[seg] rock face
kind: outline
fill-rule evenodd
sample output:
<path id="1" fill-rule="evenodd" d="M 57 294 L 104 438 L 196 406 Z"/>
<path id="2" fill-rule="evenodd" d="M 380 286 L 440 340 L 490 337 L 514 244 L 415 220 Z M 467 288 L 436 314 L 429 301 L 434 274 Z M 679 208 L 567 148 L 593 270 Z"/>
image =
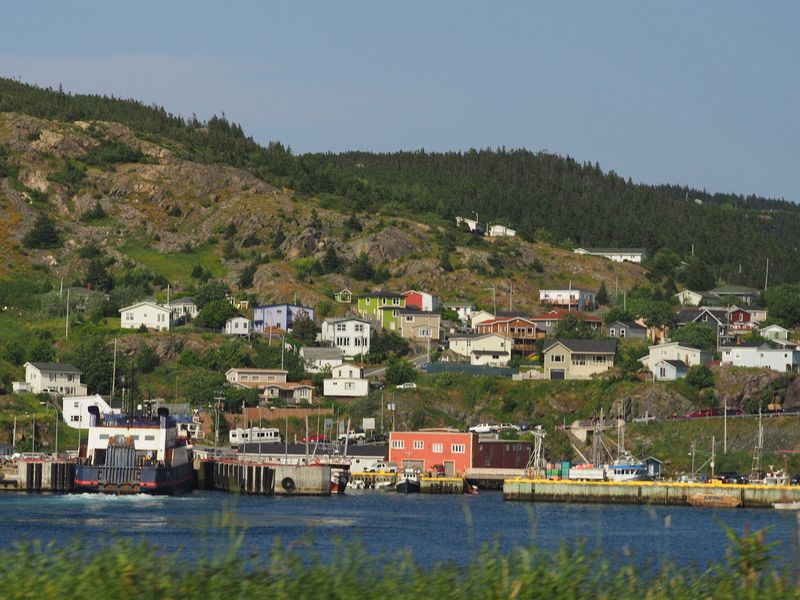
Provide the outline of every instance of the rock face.
<path id="1" fill-rule="evenodd" d="M 414 253 L 417 249 L 410 239 L 408 234 L 395 227 L 389 227 L 378 232 L 355 241 L 350 246 L 351 253 L 355 257 L 364 252 L 372 264 L 377 264 L 402 259 Z"/>
<path id="2" fill-rule="evenodd" d="M 663 419 L 668 417 L 673 414 L 682 415 L 692 411 L 693 407 L 691 402 L 684 397 L 661 386 L 648 386 L 630 397 L 633 417 L 648 415 Z"/>
<path id="3" fill-rule="evenodd" d="M 768 403 L 782 404 L 784 408 L 800 406 L 800 383 L 796 375 L 764 370 L 743 369 L 727 366 L 714 369 L 716 381 L 716 393 L 719 406 L 726 406 L 747 411 L 755 407 L 760 403 L 766 408 Z"/>

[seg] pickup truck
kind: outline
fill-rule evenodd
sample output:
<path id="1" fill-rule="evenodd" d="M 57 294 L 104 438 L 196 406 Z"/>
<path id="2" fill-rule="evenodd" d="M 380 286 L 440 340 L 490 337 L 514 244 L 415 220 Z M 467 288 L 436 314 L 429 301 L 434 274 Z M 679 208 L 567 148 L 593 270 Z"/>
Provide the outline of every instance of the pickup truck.
<path id="1" fill-rule="evenodd" d="M 345 441 L 349 441 L 349 443 L 357 443 L 363 441 L 366 437 L 365 431 L 361 429 L 352 430 L 345 434 L 344 433 L 339 435 L 338 439 L 340 443 L 344 443 Z"/>

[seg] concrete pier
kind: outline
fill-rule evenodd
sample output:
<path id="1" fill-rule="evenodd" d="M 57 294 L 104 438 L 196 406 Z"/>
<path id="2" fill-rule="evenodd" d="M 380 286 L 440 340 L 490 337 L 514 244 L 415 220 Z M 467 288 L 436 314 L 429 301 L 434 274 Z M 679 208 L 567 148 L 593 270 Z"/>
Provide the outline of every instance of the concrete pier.
<path id="1" fill-rule="evenodd" d="M 327 465 L 280 465 L 274 464 L 269 466 L 274 470 L 274 495 L 298 495 L 329 496 L 331 492 L 331 467 Z"/>
<path id="2" fill-rule="evenodd" d="M 213 471 L 212 480 L 214 489 L 245 494 L 268 495 L 272 494 L 274 478 L 274 470 L 268 466 L 234 461 L 215 461 L 212 466 Z"/>
<path id="3" fill-rule="evenodd" d="M 75 464 L 69 461 L 47 461 L 31 459 L 32 460 L 19 460 L 18 465 L 18 476 L 16 489 L 33 492 L 70 492 L 74 490 Z"/>
<path id="4" fill-rule="evenodd" d="M 685 506 L 691 504 L 690 500 L 700 496 L 716 499 L 730 500 L 732 506 L 772 508 L 774 503 L 800 501 L 800 486 L 739 485 L 636 481 L 630 482 L 596 482 L 563 480 L 511 479 L 504 482 L 503 495 L 505 500 L 514 501 L 631 504 L 676 505 Z"/>
<path id="5" fill-rule="evenodd" d="M 465 493 L 467 484 L 464 478 L 452 477 L 421 477 L 420 482 L 421 486 L 420 493 L 437 494 L 461 494 Z"/>

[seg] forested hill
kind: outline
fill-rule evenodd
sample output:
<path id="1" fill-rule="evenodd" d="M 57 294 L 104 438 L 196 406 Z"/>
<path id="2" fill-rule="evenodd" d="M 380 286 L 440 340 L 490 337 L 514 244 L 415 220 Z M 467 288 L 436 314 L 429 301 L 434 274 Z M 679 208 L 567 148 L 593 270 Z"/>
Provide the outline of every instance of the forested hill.
<path id="1" fill-rule="evenodd" d="M 486 150 L 455 153 L 400 152 L 389 154 L 361 153 L 294 155 L 278 141 L 262 147 L 246 136 L 241 127 L 217 116 L 205 122 L 171 115 L 162 108 L 128 100 L 89 95 L 74 95 L 0 78 L 0 111 L 22 113 L 63 121 L 98 120 L 119 122 L 188 159 L 201 162 L 218 162 L 244 168 L 268 182 L 319 197 L 325 205 L 345 212 L 364 211 L 413 216 L 428 212 L 447 218 L 478 212 L 480 220 L 508 224 L 529 239 L 584 246 L 643 246 L 652 252 L 667 247 L 686 258 L 693 249 L 721 281 L 763 286 L 766 259 L 770 258 L 770 283 L 800 281 L 800 262 L 795 240 L 800 239 L 800 208 L 790 202 L 724 194 L 712 194 L 678 186 L 637 185 L 593 164 L 581 164 L 570 158 L 521 150 Z"/>
<path id="2" fill-rule="evenodd" d="M 618 246 L 646 247 L 650 252 L 666 247 L 687 258 L 694 246 L 695 255 L 710 265 L 719 280 L 763 287 L 766 259 L 770 257 L 770 282 L 800 281 L 800 265 L 796 241 L 800 232 L 800 207 L 790 202 L 724 194 L 712 194 L 678 186 L 651 186 L 632 183 L 611 172 L 605 174 L 598 165 L 581 164 L 570 158 L 521 150 L 474 150 L 463 153 L 400 152 L 391 154 L 355 153 L 300 156 L 300 162 L 313 180 L 308 186 L 297 176 L 295 185 L 309 192 L 328 191 L 346 195 L 354 177 L 362 187 L 377 190 L 377 202 L 403 212 L 417 213 L 431 211 L 449 217 L 461 215 L 473 218 L 476 211 L 482 221 L 498 222 L 515 228 L 527 237 L 556 244 L 563 243 L 589 247 Z"/>

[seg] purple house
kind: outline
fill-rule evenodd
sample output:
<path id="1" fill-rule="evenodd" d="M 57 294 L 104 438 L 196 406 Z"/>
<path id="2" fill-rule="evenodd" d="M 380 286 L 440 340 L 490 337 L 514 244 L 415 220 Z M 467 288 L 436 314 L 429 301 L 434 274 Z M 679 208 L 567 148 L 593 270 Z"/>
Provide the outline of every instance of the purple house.
<path id="1" fill-rule="evenodd" d="M 288 304 L 284 303 L 254 307 L 253 331 L 263 332 L 268 328 L 279 328 L 284 331 L 288 331 L 292 328 L 294 320 L 302 314 L 304 314 L 313 321 L 314 319 L 314 309 L 300 305 Z"/>

